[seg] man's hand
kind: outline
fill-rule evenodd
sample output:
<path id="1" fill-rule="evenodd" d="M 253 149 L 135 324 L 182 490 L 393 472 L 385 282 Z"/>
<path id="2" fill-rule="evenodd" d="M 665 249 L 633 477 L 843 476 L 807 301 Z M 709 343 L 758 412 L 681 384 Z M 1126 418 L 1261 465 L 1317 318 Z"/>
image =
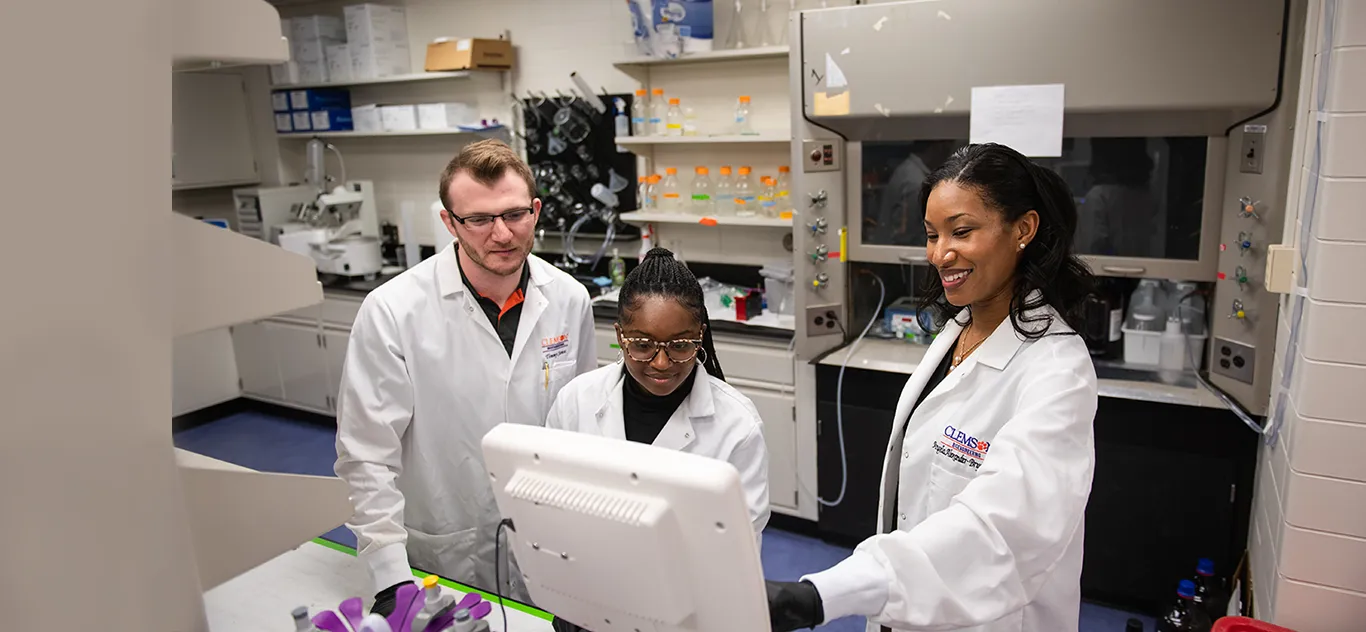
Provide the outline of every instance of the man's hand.
<path id="1" fill-rule="evenodd" d="M 394 611 L 396 604 L 396 595 L 399 588 L 411 582 L 400 582 L 381 591 L 376 595 L 374 604 L 371 610 L 372 613 L 387 617 Z"/>
<path id="2" fill-rule="evenodd" d="M 789 632 L 802 629 L 812 628 L 823 623 L 824 615 L 822 600 L 815 586 L 809 582 L 782 582 L 766 581 L 766 585 L 771 624 L 773 632 Z"/>

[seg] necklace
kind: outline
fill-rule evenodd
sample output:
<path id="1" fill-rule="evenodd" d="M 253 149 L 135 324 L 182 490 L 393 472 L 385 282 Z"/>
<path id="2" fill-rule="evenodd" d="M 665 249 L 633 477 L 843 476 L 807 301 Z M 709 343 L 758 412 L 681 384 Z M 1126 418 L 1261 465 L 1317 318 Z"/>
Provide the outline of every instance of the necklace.
<path id="1" fill-rule="evenodd" d="M 987 337 L 983 337 L 975 343 L 970 346 L 966 351 L 961 350 L 963 336 L 959 336 L 957 345 L 960 349 L 959 353 L 955 354 L 949 370 L 957 368 L 964 358 L 970 354 L 984 342 Z"/>

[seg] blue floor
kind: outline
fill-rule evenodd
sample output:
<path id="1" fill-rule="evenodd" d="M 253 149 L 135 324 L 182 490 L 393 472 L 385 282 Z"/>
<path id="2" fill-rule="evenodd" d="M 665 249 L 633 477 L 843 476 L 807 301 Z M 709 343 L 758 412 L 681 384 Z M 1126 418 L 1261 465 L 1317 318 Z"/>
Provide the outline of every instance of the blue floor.
<path id="1" fill-rule="evenodd" d="M 335 457 L 334 430 L 325 427 L 263 414 L 249 412 L 232 415 L 202 426 L 176 433 L 174 443 L 180 448 L 257 470 L 284 473 L 332 476 Z M 828 544 L 819 540 L 770 528 L 765 531 L 761 555 L 766 577 L 775 580 L 794 580 L 805 574 L 828 568 L 849 555 L 849 549 Z M 1080 632 L 1121 632 L 1131 614 L 1092 604 L 1082 604 Z M 819 629 L 831 632 L 863 632 L 863 620 L 845 619 Z M 354 548 L 356 538 L 346 527 L 341 526 L 321 536 Z M 1154 621 L 1148 617 L 1137 617 L 1145 622 L 1145 630 L 1154 630 Z"/>

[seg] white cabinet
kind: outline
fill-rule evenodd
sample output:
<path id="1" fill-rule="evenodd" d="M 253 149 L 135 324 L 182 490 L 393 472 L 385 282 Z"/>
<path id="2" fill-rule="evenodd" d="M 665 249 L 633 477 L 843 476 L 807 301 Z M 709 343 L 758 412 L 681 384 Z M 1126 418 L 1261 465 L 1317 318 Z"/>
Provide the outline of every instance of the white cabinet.
<path id="1" fill-rule="evenodd" d="M 289 402 L 312 410 L 329 411 L 331 399 L 328 383 L 326 353 L 323 347 L 322 334 L 316 327 L 308 327 L 272 322 L 266 322 L 276 348 L 281 379 L 283 383 L 284 399 Z"/>
<path id="2" fill-rule="evenodd" d="M 246 184 L 260 181 L 254 153 L 250 113 L 244 78 L 236 73 L 191 72 L 172 74 L 172 189 L 186 189 Z"/>
<path id="3" fill-rule="evenodd" d="M 264 322 L 255 322 L 235 325 L 231 328 L 233 345 L 241 387 L 244 394 L 274 400 L 284 400 L 284 392 L 275 347 L 271 339 L 269 326 Z"/>
<path id="4" fill-rule="evenodd" d="M 331 408 L 335 412 L 337 404 L 342 369 L 344 365 L 349 337 L 349 332 L 326 331 L 323 335 L 323 343 Z"/>
<path id="5" fill-rule="evenodd" d="M 748 387 L 736 387 L 753 402 L 763 421 L 764 436 L 769 458 L 769 487 L 770 503 L 776 508 L 784 508 L 797 511 L 798 497 L 796 462 L 796 426 L 794 414 L 794 398 L 791 394 Z"/>

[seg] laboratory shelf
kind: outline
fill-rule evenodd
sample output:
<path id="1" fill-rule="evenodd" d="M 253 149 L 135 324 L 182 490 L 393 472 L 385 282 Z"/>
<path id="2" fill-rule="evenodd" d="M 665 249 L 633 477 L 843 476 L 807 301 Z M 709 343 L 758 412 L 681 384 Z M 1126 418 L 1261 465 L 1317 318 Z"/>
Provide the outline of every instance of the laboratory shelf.
<path id="1" fill-rule="evenodd" d="M 687 136 L 644 136 L 616 137 L 615 143 L 623 147 L 663 145 L 714 144 L 787 144 L 791 142 L 792 138 L 790 133 L 782 133 L 767 132 L 758 134 L 735 135 Z"/>
<path id="2" fill-rule="evenodd" d="M 370 79 L 351 80 L 336 82 L 324 82 L 289 84 L 271 85 L 272 90 L 287 90 L 317 88 L 335 88 L 370 85 L 392 84 L 451 79 L 463 79 L 472 75 L 472 71 L 448 71 L 446 72 L 427 72 L 399 75 Z"/>
<path id="3" fill-rule="evenodd" d="M 699 216 L 687 214 L 644 211 L 622 213 L 619 217 L 620 221 L 630 224 L 646 224 L 651 223 L 674 224 L 696 224 L 706 226 L 735 226 L 791 229 L 793 222 L 791 218 L 784 219 L 780 218 L 720 216 Z"/>
<path id="4" fill-rule="evenodd" d="M 372 132 L 337 131 L 319 132 L 303 132 L 281 133 L 277 134 L 277 138 L 306 140 L 312 138 L 363 138 L 386 137 L 423 136 L 474 135 L 479 136 L 495 136 L 506 128 L 484 131 L 467 131 L 456 129 L 420 130 L 402 131 Z"/>
<path id="5" fill-rule="evenodd" d="M 789 46 L 783 45 L 729 50 L 721 50 L 692 54 L 677 58 L 642 57 L 623 60 L 613 63 L 617 67 L 666 66 L 684 65 L 715 62 L 772 59 L 786 58 L 789 53 Z"/>

